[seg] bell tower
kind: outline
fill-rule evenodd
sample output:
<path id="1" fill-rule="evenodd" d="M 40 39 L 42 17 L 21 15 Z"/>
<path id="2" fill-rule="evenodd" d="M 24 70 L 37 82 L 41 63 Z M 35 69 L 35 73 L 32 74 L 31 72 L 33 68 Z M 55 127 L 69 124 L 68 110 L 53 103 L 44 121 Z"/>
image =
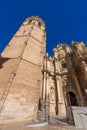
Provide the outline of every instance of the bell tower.
<path id="1" fill-rule="evenodd" d="M 39 17 L 35 16 L 34 16 L 26 19 L 18 30 L 1 55 L 2 55 L 1 60 L 0 58 L 2 64 L 0 68 L 0 85 L 1 83 L 0 90 L 0 118 L 10 119 L 19 118 L 27 118 L 31 120 L 36 119 L 37 117 L 38 103 L 41 95 L 42 83 L 42 71 L 41 73 L 43 66 L 43 59 L 45 51 L 45 49 L 46 43 L 45 45 L 46 40 L 45 23 Z"/>

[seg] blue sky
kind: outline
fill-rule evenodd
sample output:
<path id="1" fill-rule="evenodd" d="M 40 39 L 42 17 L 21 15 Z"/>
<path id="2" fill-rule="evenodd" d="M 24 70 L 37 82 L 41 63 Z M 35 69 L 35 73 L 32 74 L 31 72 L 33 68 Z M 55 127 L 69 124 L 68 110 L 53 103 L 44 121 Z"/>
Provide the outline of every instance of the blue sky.
<path id="1" fill-rule="evenodd" d="M 10 40 L 18 29 L 22 23 L 26 18 L 27 17 L 36 15 L 40 17 L 44 20 L 46 24 L 47 38 L 47 51 L 51 56 L 53 48 L 56 47 L 57 44 L 63 42 L 61 43 L 66 43 L 71 44 L 71 42 L 72 40 L 77 41 L 85 41 L 83 42 L 87 43 L 87 0 L 0 0 L 0 53 L 6 45 Z"/>

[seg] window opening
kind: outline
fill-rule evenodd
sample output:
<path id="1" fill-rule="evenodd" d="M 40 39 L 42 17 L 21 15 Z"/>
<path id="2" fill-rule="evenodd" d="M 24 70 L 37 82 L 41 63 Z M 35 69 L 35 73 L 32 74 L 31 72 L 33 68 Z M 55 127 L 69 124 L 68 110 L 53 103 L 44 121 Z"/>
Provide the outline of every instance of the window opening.
<path id="1" fill-rule="evenodd" d="M 31 20 L 28 22 L 31 23 L 33 21 Z"/>
<path id="2" fill-rule="evenodd" d="M 38 26 L 41 27 L 41 23 L 39 22 L 38 21 Z"/>
<path id="3" fill-rule="evenodd" d="M 67 64 L 66 63 L 62 63 L 62 68 L 66 68 L 67 66 Z"/>

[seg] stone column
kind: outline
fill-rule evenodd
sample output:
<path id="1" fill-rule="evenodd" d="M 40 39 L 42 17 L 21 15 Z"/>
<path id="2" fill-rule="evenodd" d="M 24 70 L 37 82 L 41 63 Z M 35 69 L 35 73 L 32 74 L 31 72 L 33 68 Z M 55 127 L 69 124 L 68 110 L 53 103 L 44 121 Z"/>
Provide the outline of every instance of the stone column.
<path id="1" fill-rule="evenodd" d="M 58 115 L 66 115 L 65 104 L 64 100 L 63 87 L 62 83 L 61 79 L 62 81 L 61 77 L 57 76 L 56 77 L 57 86 L 58 96 Z"/>
<path id="2" fill-rule="evenodd" d="M 82 90 L 81 92 L 80 86 L 78 82 L 77 77 L 74 75 L 72 75 L 74 79 L 77 89 L 77 90 L 79 94 L 81 105 L 82 106 L 86 105 L 85 104 L 83 97 Z"/>
<path id="3" fill-rule="evenodd" d="M 50 117 L 49 116 L 49 87 L 48 82 L 49 78 L 48 80 L 49 77 L 47 73 L 47 79 L 46 92 L 46 118 Z"/>
<path id="4" fill-rule="evenodd" d="M 43 83 L 43 101 L 45 99 L 46 87 L 46 72 L 44 72 L 43 79 L 44 80 Z"/>

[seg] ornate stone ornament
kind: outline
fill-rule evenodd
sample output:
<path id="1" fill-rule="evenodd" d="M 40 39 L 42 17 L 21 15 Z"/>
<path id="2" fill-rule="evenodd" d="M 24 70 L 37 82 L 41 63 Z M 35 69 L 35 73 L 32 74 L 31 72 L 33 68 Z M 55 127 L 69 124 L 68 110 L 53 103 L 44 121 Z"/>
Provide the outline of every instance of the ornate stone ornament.
<path id="1" fill-rule="evenodd" d="M 27 25 L 29 22 L 30 21 L 24 21 L 23 25 Z"/>
<path id="2" fill-rule="evenodd" d="M 64 51 L 60 51 L 59 55 L 58 53 L 58 58 L 60 59 L 65 57 L 65 55 Z"/>

